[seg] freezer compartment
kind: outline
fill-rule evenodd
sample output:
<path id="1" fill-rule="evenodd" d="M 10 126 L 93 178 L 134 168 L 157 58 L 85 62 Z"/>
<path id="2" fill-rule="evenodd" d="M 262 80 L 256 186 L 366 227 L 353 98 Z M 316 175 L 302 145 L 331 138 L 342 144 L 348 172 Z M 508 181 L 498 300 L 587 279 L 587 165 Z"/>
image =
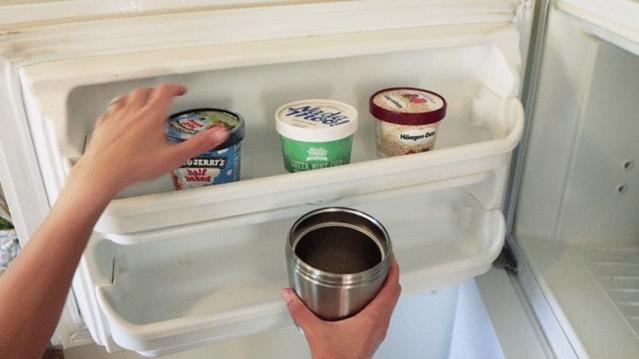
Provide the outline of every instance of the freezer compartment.
<path id="1" fill-rule="evenodd" d="M 246 120 L 246 136 L 242 143 L 242 176 L 239 182 L 180 192 L 175 191 L 169 175 L 152 182 L 142 183 L 125 190 L 110 204 L 95 229 L 103 233 L 123 234 L 196 223 L 216 219 L 305 204 L 460 177 L 507 166 L 510 153 L 519 141 L 523 126 L 522 109 L 515 96 L 518 88 L 516 30 L 511 26 L 492 27 L 469 25 L 384 31 L 218 45 L 98 57 L 90 61 L 70 60 L 27 67 L 21 72 L 29 108 L 29 119 L 40 142 L 38 153 L 50 195 L 55 196 L 74 160 L 80 156 L 92 132 L 95 118 L 103 111 L 111 99 L 138 86 L 152 86 L 167 81 L 185 83 L 191 92 L 176 101 L 170 112 L 199 107 L 221 107 L 240 113 Z M 293 174 L 285 173 L 273 115 L 278 106 L 290 101 L 305 98 L 331 98 L 354 105 L 360 113 L 360 127 L 354 138 L 352 161 L 350 165 Z M 435 151 L 390 159 L 376 159 L 374 121 L 368 113 L 368 97 L 377 90 L 397 85 L 423 87 L 441 93 L 449 103 L 448 114 L 440 126 Z M 69 68 L 78 70 L 69 75 Z"/>
<path id="2" fill-rule="evenodd" d="M 525 286 L 535 310 L 560 357 L 625 358 L 639 358 L 639 310 L 639 178 L 636 164 L 639 157 L 639 123 L 636 116 L 639 111 L 639 58 L 636 53 L 611 37 L 599 36 L 605 29 L 572 11 L 564 12 L 566 4 L 578 1 L 558 1 L 559 10 L 553 9 L 550 16 L 539 85 L 534 111 L 519 203 L 514 227 Z M 603 10 L 596 14 L 608 18 L 613 9 L 622 2 L 637 10 L 639 3 L 628 1 L 611 1 L 607 2 L 579 1 L 584 5 Z M 631 12 L 618 7 L 616 13 L 630 16 Z"/>
<path id="3" fill-rule="evenodd" d="M 577 244 L 587 243 L 612 244 L 622 241 L 636 241 L 639 237 L 639 151 L 637 114 L 639 110 L 639 56 L 598 38 L 583 35 L 581 31 L 585 25 L 558 11 L 549 19 L 551 28 L 570 29 L 564 34 L 554 34 L 550 31 L 535 111 L 517 215 L 515 233 L 531 238 L 539 238 Z M 575 66 L 566 64 L 582 60 Z"/>
<path id="4" fill-rule="evenodd" d="M 279 292 L 280 288 L 288 287 L 284 253 L 284 243 L 288 230 L 295 220 L 304 213 L 305 208 L 293 216 L 251 225 L 237 223 L 234 227 L 131 246 L 124 246 L 103 240 L 85 255 L 97 258 L 113 252 L 113 266 L 109 272 L 107 257 L 90 261 L 104 264 L 103 275 L 113 274 L 109 282 L 96 288 L 99 305 L 114 340 L 121 347 L 149 354 L 159 351 L 183 349 L 226 338 L 246 335 L 291 324 Z M 413 195 L 407 195 L 355 206 L 379 219 L 388 229 L 402 273 L 401 280 L 405 293 L 449 286 L 485 272 L 502 247 L 504 236 L 504 221 L 500 210 L 486 210 L 467 191 L 456 189 Z"/>

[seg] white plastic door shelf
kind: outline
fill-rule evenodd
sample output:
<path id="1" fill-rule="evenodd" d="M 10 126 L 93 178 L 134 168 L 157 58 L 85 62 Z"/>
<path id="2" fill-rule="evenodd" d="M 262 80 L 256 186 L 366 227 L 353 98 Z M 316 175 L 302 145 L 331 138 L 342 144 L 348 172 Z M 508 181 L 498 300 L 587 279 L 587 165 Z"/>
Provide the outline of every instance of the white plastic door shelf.
<path id="1" fill-rule="evenodd" d="M 284 240 L 291 225 L 307 208 L 301 208 L 296 216 L 245 226 L 239 221 L 235 227 L 132 246 L 121 246 L 109 241 L 102 241 L 92 247 L 87 255 L 95 258 L 109 252 L 114 252 L 113 282 L 96 287 L 100 306 L 108 322 L 112 336 L 118 345 L 150 356 L 230 337 L 245 335 L 290 324 L 288 313 L 279 296 L 279 289 L 287 286 L 286 266 L 283 253 Z M 355 206 L 377 217 L 388 228 L 402 272 L 402 284 L 405 292 L 442 287 L 485 272 L 501 249 L 504 238 L 504 221 L 500 210 L 486 210 L 468 193 L 460 189 L 404 196 Z"/>
<path id="2" fill-rule="evenodd" d="M 508 165 L 510 154 L 518 142 L 523 128 L 523 113 L 515 95 L 518 87 L 517 62 L 510 54 L 515 31 L 513 27 L 493 28 L 471 26 L 466 29 L 419 29 L 386 31 L 373 34 L 351 34 L 312 38 L 277 40 L 238 45 L 232 44 L 170 51 L 170 63 L 162 64 L 161 59 L 169 54 L 163 52 L 103 57 L 90 62 L 71 60 L 35 65 L 22 70 L 26 92 L 33 101 L 28 118 L 35 131 L 48 146 L 39 148 L 43 166 L 53 194 L 63 181 L 74 158 L 80 155 L 93 127 L 94 120 L 111 98 L 137 85 L 151 85 L 165 81 L 182 82 L 189 86 L 192 95 L 177 100 L 173 110 L 211 106 L 232 109 L 246 117 L 246 137 L 242 144 L 242 178 L 240 182 L 180 192 L 173 191 L 170 176 L 129 188 L 110 204 L 96 227 L 99 232 L 120 235 L 200 222 L 215 219 L 433 182 L 503 168 Z M 354 138 L 352 165 L 287 175 L 282 165 L 278 137 L 274 127 L 273 113 L 278 106 L 292 99 L 305 98 L 335 98 L 354 105 L 361 112 L 361 125 Z M 367 97 L 378 89 L 400 83 L 437 90 L 448 99 L 449 109 L 438 136 L 437 151 L 398 158 L 376 160 L 374 144 L 374 122 L 367 114 Z M 154 77 L 141 77 L 139 66 L 147 66 L 149 61 L 157 61 Z M 104 69 L 116 66 L 117 82 L 104 74 Z M 74 68 L 84 76 L 64 77 L 68 68 Z M 326 43 L 331 43 L 331 58 L 326 58 Z M 481 31 L 478 35 L 469 36 L 466 31 Z M 249 62 L 260 66 L 236 67 Z M 55 92 L 43 91 L 54 83 Z"/>

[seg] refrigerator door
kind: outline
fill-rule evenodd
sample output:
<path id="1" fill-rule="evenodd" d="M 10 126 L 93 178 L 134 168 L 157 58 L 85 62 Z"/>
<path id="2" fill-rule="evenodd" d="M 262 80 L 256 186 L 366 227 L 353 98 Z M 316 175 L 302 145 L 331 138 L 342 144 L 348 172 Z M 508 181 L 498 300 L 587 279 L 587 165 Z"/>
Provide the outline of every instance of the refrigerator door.
<path id="1" fill-rule="evenodd" d="M 294 4 L 249 4 L 172 9 L 121 17 L 111 14 L 7 26 L 1 45 L 3 104 L 9 115 L 2 117 L 2 154 L 11 193 L 25 241 L 60 192 L 69 171 L 90 139 L 94 121 L 112 98 L 138 85 L 153 86 L 166 81 L 182 82 L 190 88 L 190 95 L 175 102 L 172 111 L 208 106 L 232 109 L 247 118 L 247 134 L 243 144 L 241 182 L 176 193 L 168 176 L 126 189 L 113 201 L 98 224 L 72 283 L 75 300 L 93 340 L 111 350 L 130 349 L 146 355 L 158 355 L 292 325 L 277 291 L 287 285 L 283 248 L 285 233 L 297 217 L 314 208 L 333 205 L 352 206 L 372 213 L 388 227 L 403 271 L 402 283 L 407 293 L 440 288 L 455 291 L 461 283 L 488 270 L 504 243 L 504 220 L 501 210 L 511 153 L 523 132 L 523 113 L 518 98 L 520 83 L 519 33 L 514 23 L 522 5 L 519 1 L 403 1 L 400 6 L 384 1 L 323 1 Z M 300 98 L 334 98 L 354 105 L 360 111 L 360 128 L 354 139 L 351 165 L 288 175 L 283 168 L 273 114 L 278 105 Z M 440 129 L 436 151 L 395 158 L 376 159 L 373 120 L 367 113 L 368 96 L 378 89 L 399 85 L 423 87 L 442 93 L 449 103 L 448 114 Z M 441 318 L 446 321 L 454 317 L 454 308 Z M 320 22 L 308 21 L 309 14 Z"/>
<path id="2" fill-rule="evenodd" d="M 513 227 L 514 245 L 517 249 L 522 283 L 558 357 L 628 358 L 639 356 L 639 323 L 637 313 L 639 298 L 638 266 L 639 260 L 639 176 L 635 164 L 639 158 L 639 123 L 637 119 L 639 92 L 639 4 L 635 1 L 613 1 L 559 0 L 550 6 L 536 92 L 532 92 L 526 107 L 530 127 L 527 150 L 518 157 L 526 159 L 514 182 L 521 181 L 520 195 Z"/>
<path id="3" fill-rule="evenodd" d="M 11 211 L 12 217 L 21 245 L 25 245 L 31 233 L 35 231 L 38 225 L 47 214 L 50 203 L 44 188 L 44 183 L 38 166 L 33 139 L 25 120 L 18 74 L 13 62 L 5 56 L 7 49 L 0 50 L 0 107 L 2 111 L 0 118 L 0 180 L 2 184 L 6 201 Z M 67 300 L 58 326 L 52 338 L 52 343 L 56 345 L 72 346 L 88 343 L 92 340 L 86 328 L 72 293 Z M 8 30 L 0 26 L 0 42 L 5 41 Z M 0 19 L 5 20 L 4 7 L 0 6 Z"/>

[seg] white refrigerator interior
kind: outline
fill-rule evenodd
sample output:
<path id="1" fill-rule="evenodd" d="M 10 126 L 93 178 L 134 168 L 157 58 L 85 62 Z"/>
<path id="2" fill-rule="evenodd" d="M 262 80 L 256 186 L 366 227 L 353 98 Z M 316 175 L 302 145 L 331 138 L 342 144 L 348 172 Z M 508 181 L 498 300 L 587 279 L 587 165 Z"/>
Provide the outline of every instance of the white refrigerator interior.
<path id="1" fill-rule="evenodd" d="M 530 134 L 520 197 L 513 234 L 521 253 L 521 259 L 530 267 L 554 316 L 558 321 L 576 356 L 598 358 L 630 358 L 639 355 L 639 170 L 636 165 L 639 160 L 639 9 L 638 2 L 611 2 L 616 8 L 590 2 L 567 1 L 559 3 L 559 10 L 550 14 L 545 48 L 535 108 L 527 109 L 534 113 Z"/>
<path id="2" fill-rule="evenodd" d="M 302 336 L 295 330 L 278 293 L 287 284 L 284 241 L 292 223 L 309 210 L 329 206 L 351 206 L 377 217 L 388 228 L 401 269 L 403 292 L 388 338 L 377 355 L 382 358 L 636 357 L 639 353 L 639 242 L 639 127 L 639 4 L 635 1 L 515 1 L 481 0 L 431 1 L 182 1 L 123 1 L 103 2 L 79 0 L 7 6 L 0 27 L 0 125 L 0 175 L 21 241 L 26 242 L 57 197 L 69 172 L 90 140 L 95 120 L 113 98 L 137 86 L 154 86 L 167 81 L 186 84 L 190 94 L 175 101 L 170 112 L 203 107 L 225 108 L 243 115 L 246 121 L 240 182 L 176 192 L 169 175 L 127 188 L 112 201 L 97 224 L 74 279 L 72 293 L 53 341 L 68 347 L 93 342 L 111 352 L 130 351 L 149 357 L 167 354 L 254 358 L 271 353 L 285 357 L 309 356 Z M 304 98 L 329 98 L 352 104 L 360 113 L 360 126 L 353 143 L 352 164 L 293 174 L 285 172 L 273 113 L 281 104 Z M 421 87 L 441 93 L 449 103 L 434 151 L 386 159 L 376 157 L 374 120 L 368 113 L 368 97 L 378 89 L 397 86 Z M 518 275 L 490 268 L 508 237 L 519 266 Z M 531 26 L 534 9 L 541 20 Z M 516 157 L 512 153 L 524 136 Z"/>

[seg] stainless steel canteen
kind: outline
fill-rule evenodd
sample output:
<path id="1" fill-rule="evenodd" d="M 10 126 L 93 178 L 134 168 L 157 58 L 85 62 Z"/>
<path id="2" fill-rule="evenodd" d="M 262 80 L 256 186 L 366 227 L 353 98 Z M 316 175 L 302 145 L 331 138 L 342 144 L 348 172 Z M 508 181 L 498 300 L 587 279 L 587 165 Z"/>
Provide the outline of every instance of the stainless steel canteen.
<path id="1" fill-rule="evenodd" d="M 286 245 L 286 253 L 289 281 L 290 285 L 307 306 L 319 317 L 326 320 L 337 320 L 346 318 L 355 314 L 365 307 L 379 291 L 387 275 L 392 257 L 392 246 L 387 232 L 381 223 L 371 216 L 355 209 L 336 207 L 318 209 L 306 214 L 296 221 L 289 233 Z"/>

